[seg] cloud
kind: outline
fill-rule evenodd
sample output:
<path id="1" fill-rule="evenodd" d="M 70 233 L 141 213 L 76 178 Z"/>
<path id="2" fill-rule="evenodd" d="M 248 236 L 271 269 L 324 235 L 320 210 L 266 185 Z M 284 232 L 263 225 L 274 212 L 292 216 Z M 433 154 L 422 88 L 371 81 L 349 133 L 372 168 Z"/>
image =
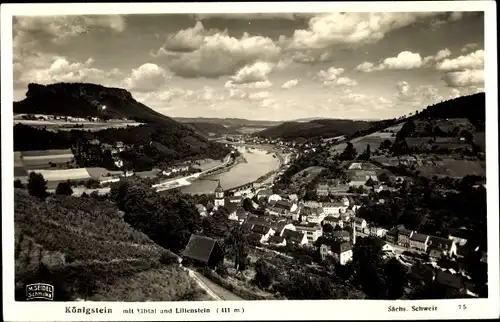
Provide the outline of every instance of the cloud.
<path id="1" fill-rule="evenodd" d="M 262 92 L 258 92 L 250 93 L 248 96 L 249 99 L 252 100 L 262 101 L 263 100 L 271 97 L 271 93 L 266 91 L 260 91 Z"/>
<path id="2" fill-rule="evenodd" d="M 460 87 L 479 86 L 484 84 L 484 70 L 465 70 L 461 71 L 448 72 L 443 77 L 443 79 L 449 87 Z"/>
<path id="3" fill-rule="evenodd" d="M 460 51 L 463 53 L 466 53 L 478 48 L 480 46 L 476 43 L 468 43 L 462 47 Z"/>
<path id="4" fill-rule="evenodd" d="M 366 110 L 385 110 L 389 109 L 393 106 L 393 102 L 387 98 L 374 95 L 370 95 L 358 93 L 348 93 L 339 97 L 336 101 L 342 107 L 358 109 L 359 111 Z"/>
<path id="5" fill-rule="evenodd" d="M 451 55 L 451 51 L 446 48 L 439 51 L 433 56 L 427 56 L 423 59 L 420 54 L 407 51 L 400 52 L 397 56 L 385 58 L 381 63 L 377 64 L 370 62 L 364 62 L 356 66 L 355 70 L 363 72 L 369 72 L 385 70 L 407 70 L 416 69 L 424 67 L 428 67 L 442 60 Z"/>
<path id="6" fill-rule="evenodd" d="M 437 18 L 432 20 L 430 24 L 431 29 L 436 29 L 443 25 L 448 23 L 450 22 L 457 21 L 463 18 L 465 14 L 465 12 L 449 12 L 445 13 L 442 13 L 437 16 Z"/>
<path id="7" fill-rule="evenodd" d="M 155 64 L 147 63 L 142 65 L 138 68 L 133 70 L 130 76 L 123 80 L 123 86 L 130 90 L 141 92 L 154 91 L 166 83 L 167 80 L 170 79 L 170 73 L 161 67 Z"/>
<path id="8" fill-rule="evenodd" d="M 238 70 L 234 76 L 231 76 L 232 81 L 237 84 L 243 84 L 247 83 L 267 81 L 268 74 L 273 70 L 274 65 L 270 63 L 266 62 L 259 61 L 249 65 L 247 65 Z"/>
<path id="9" fill-rule="evenodd" d="M 384 38 L 387 33 L 393 30 L 412 24 L 420 19 L 436 15 L 438 13 L 403 13 L 399 12 L 383 13 L 364 13 L 360 12 L 352 13 L 338 13 L 321 14 L 311 18 L 309 21 L 308 28 L 296 30 L 290 38 L 286 40 L 289 49 L 304 49 L 325 48 L 333 45 L 342 44 L 350 45 L 376 42 Z"/>
<path id="10" fill-rule="evenodd" d="M 373 63 L 369 62 L 363 62 L 355 67 L 355 70 L 363 72 L 371 72 L 377 70 L 375 65 Z"/>
<path id="11" fill-rule="evenodd" d="M 166 62 L 169 67 L 176 75 L 184 77 L 205 77 L 216 78 L 222 76 L 227 76 L 235 74 L 238 70 L 246 65 L 250 65 L 260 61 L 266 61 L 277 63 L 281 57 L 281 49 L 271 38 L 260 36 L 252 36 L 245 32 L 240 38 L 230 37 L 227 31 L 207 30 L 199 21 L 194 27 L 179 31 L 176 35 L 170 35 L 167 39 L 165 46 L 158 50 L 156 54 L 157 57 L 166 56 L 170 59 Z M 177 58 L 171 56 L 171 52 L 182 50 Z"/>
<path id="12" fill-rule="evenodd" d="M 290 80 L 284 83 L 281 87 L 283 89 L 289 89 L 296 86 L 299 82 L 299 80 L 297 79 L 294 79 Z"/>
<path id="13" fill-rule="evenodd" d="M 201 47 L 204 41 L 206 36 L 217 34 L 218 30 L 206 30 L 203 25 L 199 20 L 194 27 L 181 30 L 176 33 L 168 35 L 166 41 L 164 45 L 161 49 L 168 51 L 177 52 L 188 52 L 193 51 Z"/>
<path id="14" fill-rule="evenodd" d="M 290 20 L 307 19 L 317 14 L 314 13 L 209 13 L 205 14 L 193 14 L 193 18 L 198 20 L 213 19 L 218 18 L 218 19 L 241 20 L 258 20 L 277 19 Z"/>
<path id="15" fill-rule="evenodd" d="M 428 105 L 437 103 L 443 101 L 444 99 L 439 90 L 436 86 L 432 85 L 420 85 L 416 87 L 411 86 L 408 82 L 404 81 L 399 81 L 396 86 L 397 92 L 396 97 L 399 101 L 407 103 L 414 107 L 424 107 Z"/>
<path id="16" fill-rule="evenodd" d="M 43 84 L 48 84 L 60 82 L 93 82 L 97 83 L 110 84 L 115 77 L 120 75 L 119 71 L 115 69 L 106 71 L 92 67 L 94 60 L 91 58 L 84 62 L 70 62 L 65 57 L 55 56 L 48 56 L 38 55 L 37 57 L 40 61 L 30 63 L 31 68 L 27 69 L 23 68 L 20 64 L 14 64 L 14 69 L 15 77 L 18 81 L 19 85 L 25 85 L 32 82 Z"/>
<path id="17" fill-rule="evenodd" d="M 334 85 L 341 86 L 350 86 L 350 87 L 359 85 L 356 81 L 348 77 L 339 77 L 346 71 L 342 68 L 336 68 L 332 66 L 326 70 L 321 70 L 317 73 L 316 78 L 323 82 L 323 85 L 328 86 Z"/>
<path id="18" fill-rule="evenodd" d="M 404 51 L 399 53 L 396 57 L 389 57 L 384 59 L 382 63 L 376 65 L 370 62 L 365 62 L 358 65 L 355 70 L 364 72 L 368 72 L 384 70 L 390 69 L 391 70 L 406 70 L 420 68 L 423 66 L 423 60 L 419 53 L 415 53 L 408 51 Z"/>
<path id="19" fill-rule="evenodd" d="M 467 55 L 463 55 L 453 59 L 446 59 L 439 63 L 436 67 L 438 70 L 445 71 L 454 71 L 474 69 L 484 69 L 484 50 L 477 50 L 477 51 L 470 53 Z"/>

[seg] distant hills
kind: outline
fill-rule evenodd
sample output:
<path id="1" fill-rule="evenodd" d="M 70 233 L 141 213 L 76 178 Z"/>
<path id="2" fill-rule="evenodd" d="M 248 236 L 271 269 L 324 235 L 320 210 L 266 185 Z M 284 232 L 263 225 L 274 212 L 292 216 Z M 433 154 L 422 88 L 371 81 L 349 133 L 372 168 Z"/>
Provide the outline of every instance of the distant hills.
<path id="1" fill-rule="evenodd" d="M 126 118 L 145 123 L 155 123 L 165 125 L 175 125 L 179 123 L 162 114 L 157 112 L 134 99 L 129 91 L 119 88 L 115 88 L 105 87 L 101 85 L 86 83 L 57 83 L 49 85 L 43 85 L 30 83 L 26 94 L 26 98 L 19 102 L 15 102 L 13 107 L 14 113 L 60 115 L 77 117 Z"/>
<path id="2" fill-rule="evenodd" d="M 296 139 L 301 137 L 304 138 L 330 137 L 344 135 L 351 135 L 355 133 L 369 129 L 373 122 L 352 120 L 334 119 L 317 119 L 305 122 L 292 121 L 294 122 L 287 122 L 274 126 L 268 128 L 254 134 L 257 136 L 271 138 Z"/>

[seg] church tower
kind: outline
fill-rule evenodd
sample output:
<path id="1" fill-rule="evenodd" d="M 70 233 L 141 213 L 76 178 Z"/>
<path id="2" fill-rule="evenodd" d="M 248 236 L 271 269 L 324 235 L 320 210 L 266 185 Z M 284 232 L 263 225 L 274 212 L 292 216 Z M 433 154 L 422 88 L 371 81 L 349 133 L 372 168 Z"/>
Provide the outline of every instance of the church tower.
<path id="1" fill-rule="evenodd" d="M 218 181 L 218 184 L 215 190 L 215 197 L 214 204 L 215 208 L 217 208 L 221 206 L 223 207 L 224 205 L 224 191 L 221 185 L 220 186 L 220 181 Z"/>

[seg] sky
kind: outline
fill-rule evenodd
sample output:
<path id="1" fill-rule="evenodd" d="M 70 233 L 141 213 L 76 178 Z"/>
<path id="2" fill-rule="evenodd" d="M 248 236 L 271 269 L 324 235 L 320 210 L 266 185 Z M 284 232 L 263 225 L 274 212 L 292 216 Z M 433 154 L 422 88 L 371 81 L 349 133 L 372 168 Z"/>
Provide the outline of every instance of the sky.
<path id="1" fill-rule="evenodd" d="M 210 117 L 281 121 L 305 118 L 378 119 L 398 117 L 423 109 L 428 105 L 460 96 L 484 91 L 484 14 L 480 12 L 376 12 L 372 13 L 350 12 L 328 13 L 194 14 L 59 16 L 17 16 L 13 20 L 14 96 L 15 101 L 24 99 L 28 83 L 50 84 L 60 82 L 87 82 L 128 89 L 134 98 L 161 113 L 173 117 Z"/>

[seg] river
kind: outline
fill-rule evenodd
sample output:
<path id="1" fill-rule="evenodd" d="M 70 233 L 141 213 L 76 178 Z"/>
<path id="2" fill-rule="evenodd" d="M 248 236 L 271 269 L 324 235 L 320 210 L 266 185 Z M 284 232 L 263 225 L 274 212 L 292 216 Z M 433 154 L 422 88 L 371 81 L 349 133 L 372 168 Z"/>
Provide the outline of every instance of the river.
<path id="1" fill-rule="evenodd" d="M 206 194 L 213 193 L 217 185 L 216 180 L 220 180 L 221 186 L 225 189 L 229 189 L 254 181 L 265 174 L 277 169 L 280 165 L 277 157 L 274 157 L 274 153 L 269 153 L 263 149 L 247 148 L 239 146 L 238 149 L 241 154 L 245 159 L 247 163 L 240 163 L 231 168 L 229 171 L 207 177 L 203 179 L 195 181 L 190 185 L 179 188 L 182 192 L 192 194 Z"/>

